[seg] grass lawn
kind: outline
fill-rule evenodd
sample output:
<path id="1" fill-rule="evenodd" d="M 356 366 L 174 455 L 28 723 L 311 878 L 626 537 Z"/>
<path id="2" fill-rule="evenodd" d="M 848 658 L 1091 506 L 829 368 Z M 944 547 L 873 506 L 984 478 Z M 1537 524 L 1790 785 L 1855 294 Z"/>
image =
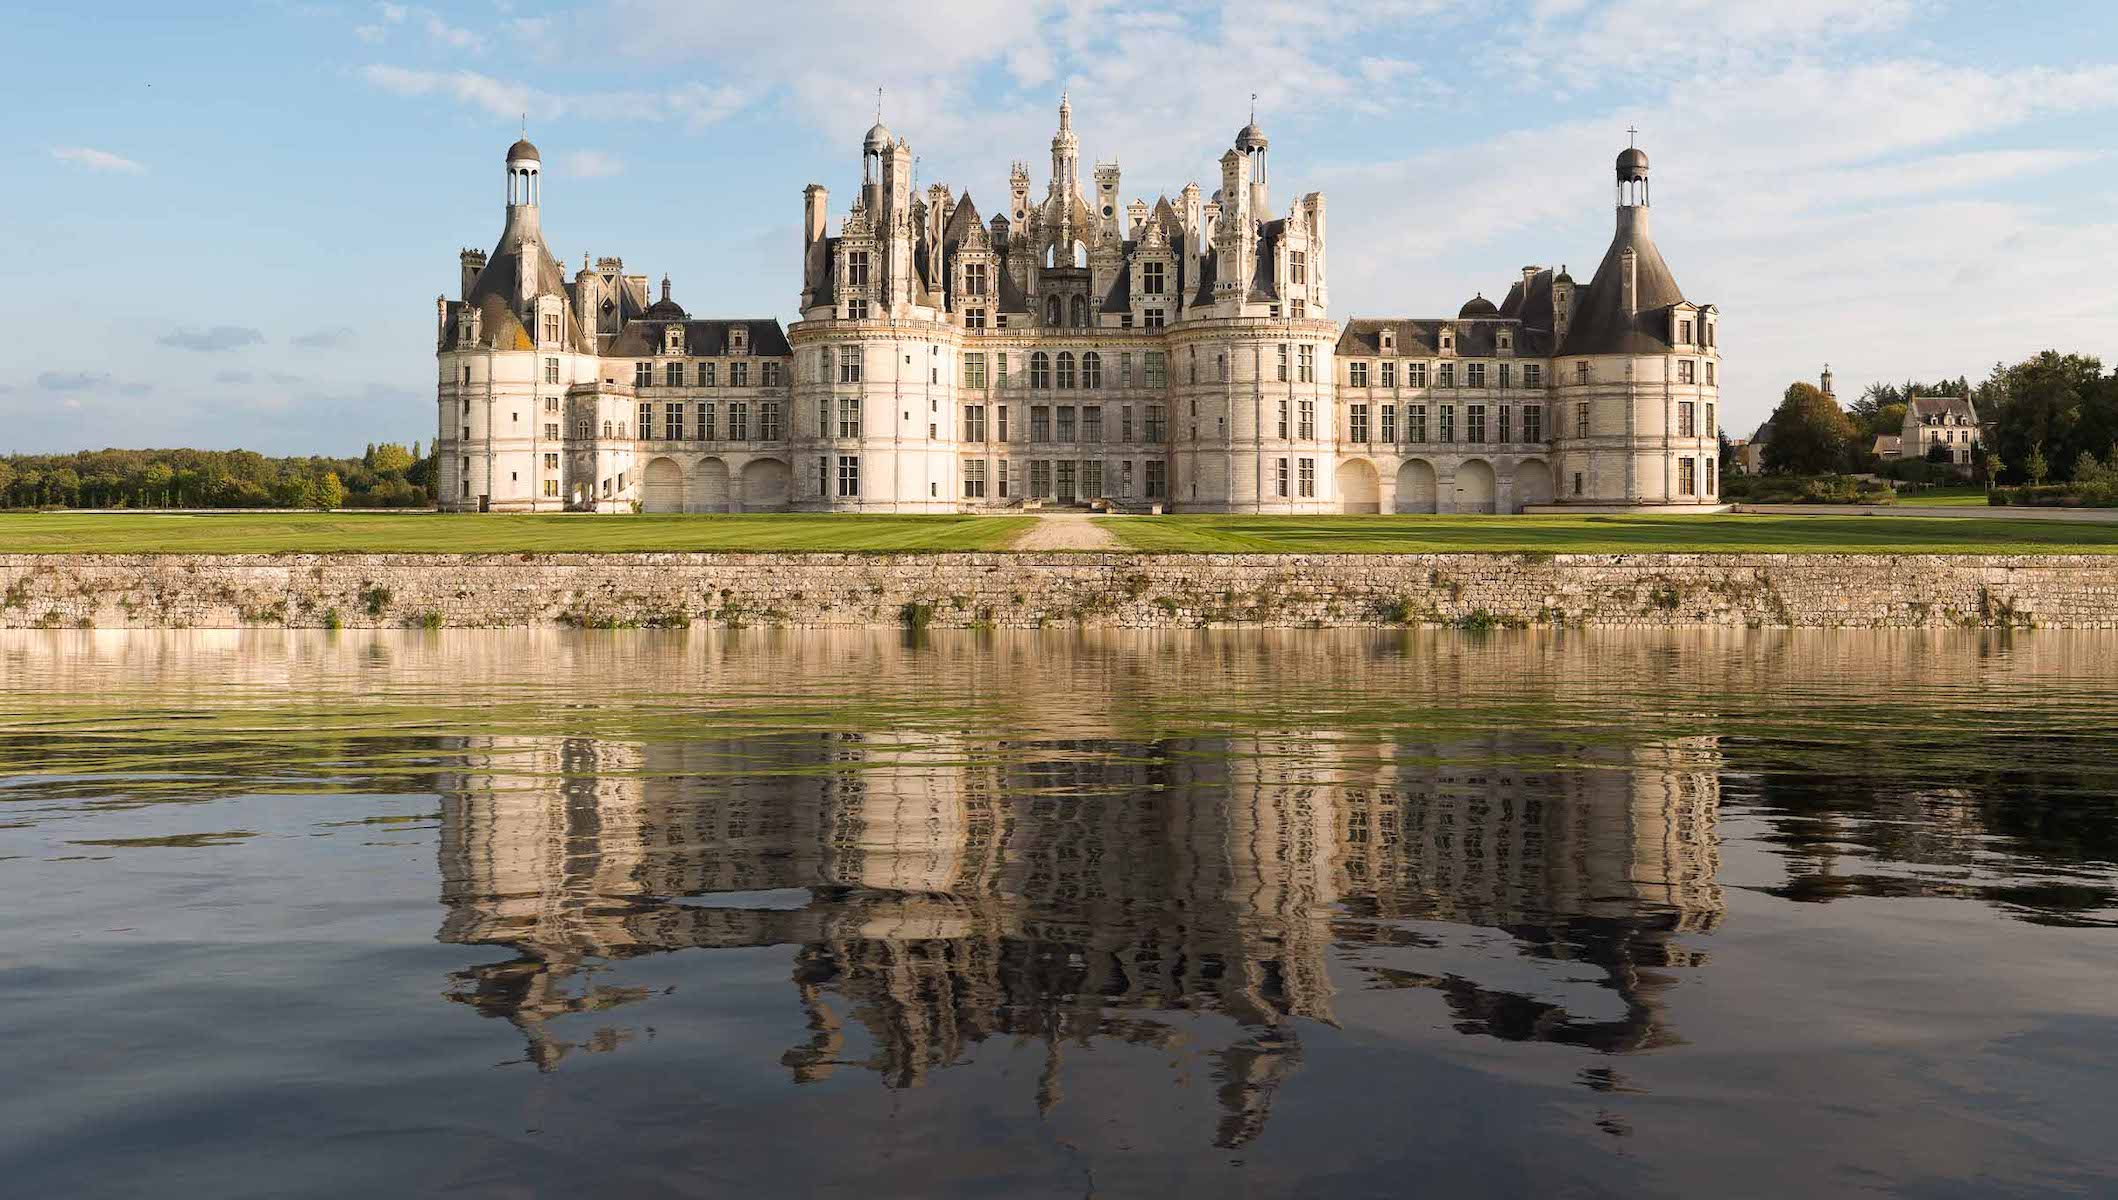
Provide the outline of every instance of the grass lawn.
<path id="1" fill-rule="evenodd" d="M 1896 502 L 1908 506 L 1990 507 L 1986 488 L 1974 485 L 1941 487 L 1930 490 L 1900 495 Z"/>
<path id="2" fill-rule="evenodd" d="M 91 513 L 0 513 L 0 553 L 204 553 L 328 552 L 437 553 L 641 551 L 796 551 L 923 552 L 1003 549 L 1030 526 L 1035 518 L 907 515 L 763 514 L 723 515 L 568 515 L 308 513 L 95 514 Z"/>
<path id="3" fill-rule="evenodd" d="M 1653 552 L 1920 553 L 2118 553 L 2118 525 L 1980 518 L 1837 515 L 1563 515 L 1545 516 L 1407 515 L 1315 517 L 1172 515 L 1110 518 L 1101 521 L 1128 549 L 1159 552 L 1286 553 L 1464 552 L 1635 553 Z"/>

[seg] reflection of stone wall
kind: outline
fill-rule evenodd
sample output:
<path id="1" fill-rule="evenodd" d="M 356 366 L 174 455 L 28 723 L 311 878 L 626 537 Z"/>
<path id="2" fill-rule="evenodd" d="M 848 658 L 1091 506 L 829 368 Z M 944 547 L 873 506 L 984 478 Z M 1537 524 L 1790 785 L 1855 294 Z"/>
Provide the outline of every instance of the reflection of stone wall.
<path id="1" fill-rule="evenodd" d="M 406 626 L 495 627 L 569 625 L 682 626 L 693 624 L 890 626 L 905 622 L 908 604 L 934 624 L 1027 627 L 1051 623 L 1152 628 L 1239 624 L 1284 627 L 1473 623 L 1641 626 L 2118 628 L 2118 556 L 1822 555 L 1128 555 L 1027 553 L 906 555 L 782 554 L 45 556 L 0 554 L 0 627 L 72 627 Z"/>

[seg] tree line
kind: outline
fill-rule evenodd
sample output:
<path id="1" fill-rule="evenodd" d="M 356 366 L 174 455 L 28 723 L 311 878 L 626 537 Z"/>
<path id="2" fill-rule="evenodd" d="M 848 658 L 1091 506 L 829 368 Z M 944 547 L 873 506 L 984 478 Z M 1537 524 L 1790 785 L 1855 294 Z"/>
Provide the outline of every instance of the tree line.
<path id="1" fill-rule="evenodd" d="M 435 461 L 415 443 L 409 448 L 397 443 L 369 444 L 360 458 L 272 457 L 248 450 L 221 451 L 186 449 L 105 450 L 43 455 L 19 454 L 0 457 L 0 508 L 241 508 L 334 509 L 344 507 L 420 508 L 431 504 Z"/>
<path id="2" fill-rule="evenodd" d="M 1802 381 L 1788 387 L 1776 411 L 1762 456 L 1766 472 L 1808 475 L 1876 470 L 1880 465 L 1871 451 L 1875 436 L 1899 434 L 1911 396 L 1969 396 L 1978 413 L 1984 443 L 1973 450 L 1974 477 L 2008 485 L 2074 484 L 2100 487 L 2118 468 L 2118 371 L 2106 373 L 2097 357 L 2046 351 L 2016 364 L 1997 363 L 1985 380 L 1973 385 L 1965 379 L 1870 385 L 1847 410 L 1813 385 Z"/>

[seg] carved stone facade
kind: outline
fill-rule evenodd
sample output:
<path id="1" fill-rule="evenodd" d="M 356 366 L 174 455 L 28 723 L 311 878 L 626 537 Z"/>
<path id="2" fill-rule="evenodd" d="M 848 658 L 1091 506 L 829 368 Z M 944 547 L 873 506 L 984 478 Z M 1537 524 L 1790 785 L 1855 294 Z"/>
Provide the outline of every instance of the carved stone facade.
<path id="1" fill-rule="evenodd" d="M 1478 296 L 1449 318 L 1334 319 L 1330 311 L 1326 200 L 1312 191 L 1273 214 L 1268 140 L 1253 120 L 1220 158 L 1220 188 L 1122 203 L 1120 167 L 1100 162 L 1083 182 L 1070 104 L 1062 98 L 1045 196 L 1033 201 L 1028 165 L 1015 163 L 1003 208 L 986 221 L 968 194 L 914 186 L 912 147 L 878 122 L 863 138 L 861 187 L 833 237 L 825 187 L 805 189 L 799 321 L 693 321 L 668 295 L 649 305 L 646 280 L 607 258 L 566 285 L 539 232 L 537 152 L 524 141 L 509 151 L 509 223 L 493 256 L 463 252 L 463 300 L 440 302 L 439 448 L 445 509 L 984 511 L 1044 503 L 1249 513 L 1510 512 L 1538 503 L 1703 509 L 1717 504 L 1718 311 L 1686 301 L 1648 234 L 1647 156 L 1630 148 L 1617 161 L 1617 232 L 1593 280 L 1581 286 L 1563 270 L 1526 266 L 1499 305 Z"/>

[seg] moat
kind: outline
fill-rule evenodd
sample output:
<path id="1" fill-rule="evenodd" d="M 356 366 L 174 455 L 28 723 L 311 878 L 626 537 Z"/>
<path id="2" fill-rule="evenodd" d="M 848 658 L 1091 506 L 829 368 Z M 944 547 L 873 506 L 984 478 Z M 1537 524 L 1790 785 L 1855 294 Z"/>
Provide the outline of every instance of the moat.
<path id="1" fill-rule="evenodd" d="M 26 1195 L 1130 1195 L 2089 1195 L 2118 1170 L 2118 634 L 2103 632 L 1664 631 L 248 630 L 1 631 L 0 1024 L 10 1045 L 0 1169 Z"/>

